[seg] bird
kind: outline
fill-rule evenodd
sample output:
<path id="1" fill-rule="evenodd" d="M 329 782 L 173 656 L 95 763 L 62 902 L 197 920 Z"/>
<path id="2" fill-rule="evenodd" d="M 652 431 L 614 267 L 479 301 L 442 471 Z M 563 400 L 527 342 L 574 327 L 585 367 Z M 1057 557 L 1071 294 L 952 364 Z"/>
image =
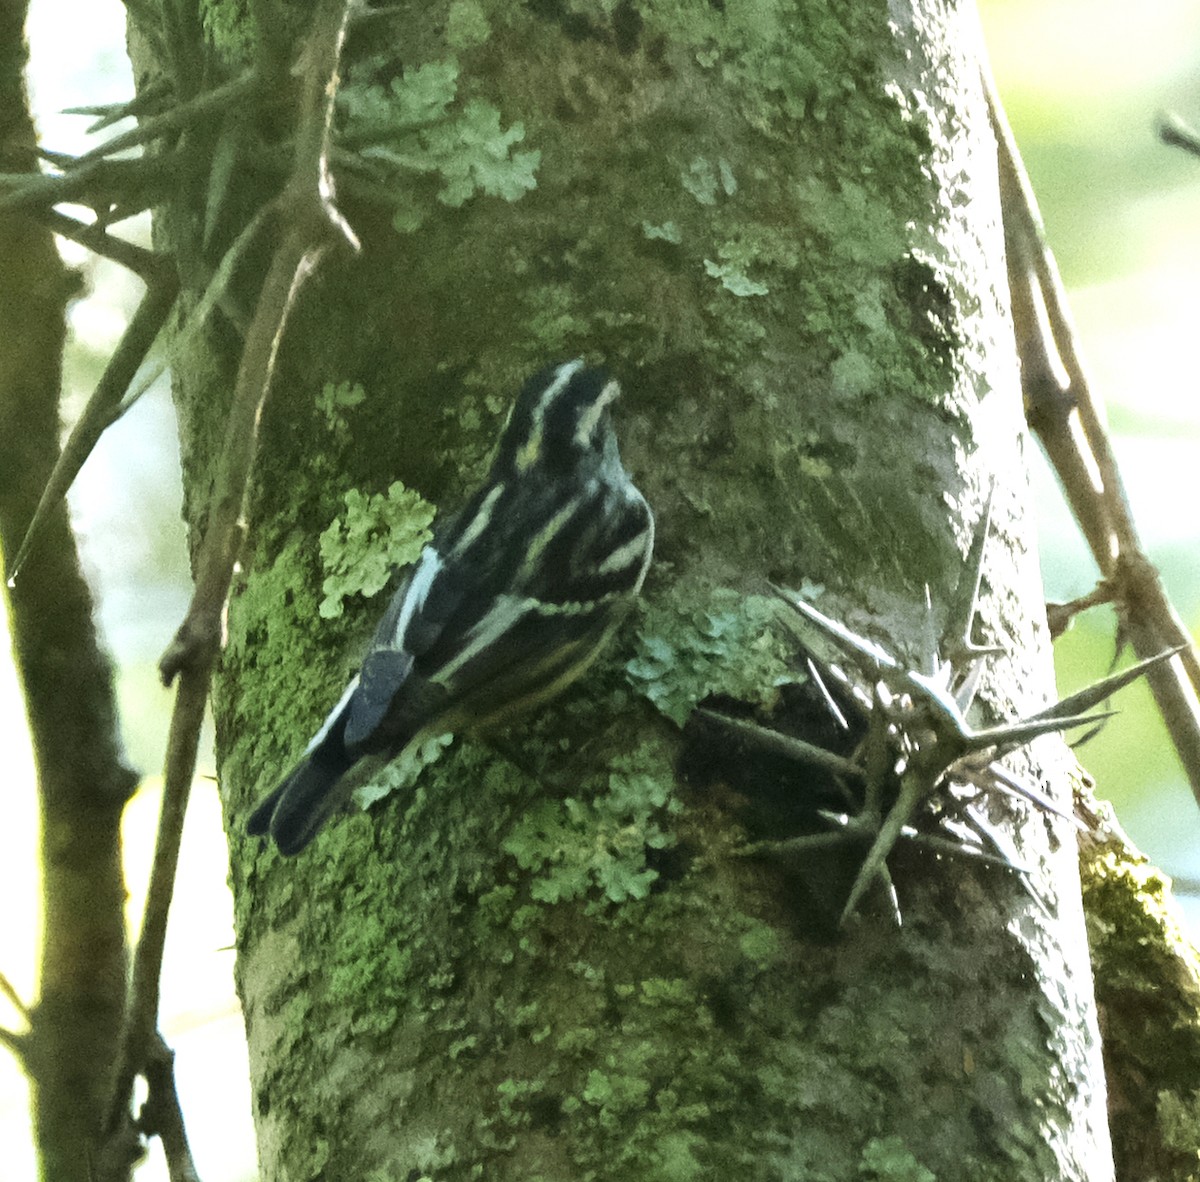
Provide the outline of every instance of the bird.
<path id="1" fill-rule="evenodd" d="M 294 767 L 256 807 L 245 825 L 249 836 L 272 839 L 281 854 L 291 857 L 306 847 L 349 793 L 341 782 L 354 765 L 371 756 L 390 758 L 428 738 L 461 730 L 485 731 L 549 701 L 589 668 L 638 597 L 651 562 L 656 524 L 650 507 L 622 464 L 610 410 L 621 388 L 605 371 L 577 359 L 544 367 L 524 384 L 502 429 L 487 476 L 458 514 L 436 526 L 433 536 L 388 603 L 360 667 Z"/>

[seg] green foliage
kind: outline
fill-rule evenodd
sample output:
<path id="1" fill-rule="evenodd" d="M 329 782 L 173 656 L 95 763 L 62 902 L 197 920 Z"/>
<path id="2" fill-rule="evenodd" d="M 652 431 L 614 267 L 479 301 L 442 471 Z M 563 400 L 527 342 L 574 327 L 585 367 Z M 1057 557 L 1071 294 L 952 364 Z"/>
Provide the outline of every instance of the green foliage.
<path id="1" fill-rule="evenodd" d="M 348 142 L 365 144 L 360 155 L 380 166 L 380 175 L 396 191 L 391 195 L 398 207 L 393 220 L 398 231 L 411 232 L 420 227 L 431 212 L 419 179 L 434 178 L 440 182 L 435 195 L 439 203 L 457 209 L 479 193 L 512 202 L 536 187 L 536 173 L 541 161 L 540 150 L 513 150 L 525 137 L 524 125 L 518 121 L 503 130 L 499 110 L 481 97 L 459 102 L 459 64 L 453 59 L 423 64 L 384 85 L 376 83 L 359 84 L 354 73 L 338 97 L 347 122 L 344 135 Z M 456 4 L 458 37 L 468 40 L 485 35 L 486 21 L 477 5 Z"/>
<path id="2" fill-rule="evenodd" d="M 344 610 L 344 600 L 351 595 L 374 596 L 387 584 L 394 569 L 415 562 L 432 535 L 429 527 L 435 515 L 434 507 L 398 480 L 382 495 L 365 495 L 354 488 L 344 495 L 345 512 L 321 533 L 319 540 L 322 565 L 326 575 L 322 587 L 324 595 L 318 610 L 322 618 L 338 618 Z"/>
<path id="3" fill-rule="evenodd" d="M 709 591 L 702 605 L 682 605 L 677 601 L 657 603 L 645 609 L 636 640 L 636 655 L 625 665 L 629 682 L 671 720 L 681 727 L 694 707 L 711 694 L 720 693 L 766 707 L 773 704 L 779 686 L 795 680 L 790 646 L 777 629 L 777 602 L 772 598 L 720 588 Z"/>
<path id="4" fill-rule="evenodd" d="M 251 56 L 257 35 L 257 28 L 250 7 L 238 4 L 223 3 L 218 0 L 202 0 L 199 9 L 206 40 L 217 49 L 226 60 L 245 60 Z"/>

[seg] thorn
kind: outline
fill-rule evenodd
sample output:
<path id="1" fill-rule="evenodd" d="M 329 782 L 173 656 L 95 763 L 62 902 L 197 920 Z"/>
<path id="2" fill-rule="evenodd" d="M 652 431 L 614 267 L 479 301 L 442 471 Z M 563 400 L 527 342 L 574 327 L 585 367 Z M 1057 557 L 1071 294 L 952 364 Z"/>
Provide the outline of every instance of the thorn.
<path id="1" fill-rule="evenodd" d="M 955 666 L 966 656 L 980 656 L 1002 650 L 988 649 L 976 645 L 973 640 L 974 626 L 977 616 L 987 540 L 991 532 L 992 513 L 995 493 L 995 480 L 993 476 L 990 484 L 982 515 L 973 537 L 971 546 L 965 561 L 963 577 L 960 581 L 947 625 L 944 641 L 945 656 Z"/>
<path id="2" fill-rule="evenodd" d="M 932 785 L 923 784 L 921 777 L 910 770 L 902 779 L 899 797 L 885 818 L 860 867 L 840 917 L 839 925 L 844 927 L 857 908 L 866 892 L 875 881 L 887 876 L 886 861 L 905 827 L 911 820 L 920 802 L 927 797 Z"/>
<path id="3" fill-rule="evenodd" d="M 772 589 L 780 599 L 839 646 L 846 654 L 860 656 L 874 662 L 884 669 L 894 670 L 898 668 L 897 662 L 878 645 L 857 635 L 840 623 L 828 617 L 795 595 L 772 584 Z"/>
<path id="4" fill-rule="evenodd" d="M 1025 744 L 1040 736 L 1098 722 L 1113 716 L 1116 711 L 1109 711 L 1063 717 L 1036 715 L 1031 718 L 967 733 L 964 737 L 970 751 L 981 751 L 991 747 L 1014 748 Z"/>
<path id="5" fill-rule="evenodd" d="M 775 752 L 800 762 L 823 768 L 837 775 L 843 775 L 857 780 L 863 777 L 863 769 L 854 762 L 816 745 L 761 726 L 748 720 L 737 719 L 705 708 L 697 708 L 694 713 L 738 734 L 761 749 Z"/>
<path id="6" fill-rule="evenodd" d="M 809 655 L 805 657 L 806 668 L 810 678 L 820 694 L 829 713 L 838 727 L 845 732 L 849 732 L 850 728 L 844 714 L 833 697 L 813 657 Z"/>
<path id="7" fill-rule="evenodd" d="M 1012 797 L 1019 798 L 1035 805 L 1045 811 L 1068 821 L 1081 830 L 1085 830 L 1086 826 L 1072 813 L 1066 811 L 1046 794 L 1011 775 L 999 765 L 993 762 L 988 766 L 987 771 L 990 781 L 987 786 Z"/>
<path id="8" fill-rule="evenodd" d="M 1032 717 L 1030 721 L 1046 718 L 1060 717 L 1065 714 L 1073 714 L 1091 709 L 1120 689 L 1135 681 L 1151 668 L 1176 656 L 1187 649 L 1188 645 L 1181 645 L 1166 650 L 1152 657 L 1141 661 L 1118 673 L 1110 675 L 1059 701 Z"/>

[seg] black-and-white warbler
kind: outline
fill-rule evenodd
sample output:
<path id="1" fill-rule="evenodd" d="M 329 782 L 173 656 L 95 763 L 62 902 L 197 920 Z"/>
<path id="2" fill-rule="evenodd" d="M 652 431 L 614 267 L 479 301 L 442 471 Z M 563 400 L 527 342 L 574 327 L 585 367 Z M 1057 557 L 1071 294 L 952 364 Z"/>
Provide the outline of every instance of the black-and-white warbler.
<path id="1" fill-rule="evenodd" d="M 653 513 L 622 465 L 609 410 L 620 389 L 606 374 L 577 360 L 544 369 L 526 383 L 509 415 L 487 478 L 456 517 L 441 525 L 386 610 L 361 667 L 295 767 L 257 807 L 246 825 L 251 836 L 272 836 L 283 855 L 296 853 L 309 843 L 343 797 L 337 785 L 356 762 L 370 755 L 395 755 L 414 741 L 457 730 L 493 726 L 554 696 L 586 670 L 636 598 L 651 560 L 654 530 Z"/>

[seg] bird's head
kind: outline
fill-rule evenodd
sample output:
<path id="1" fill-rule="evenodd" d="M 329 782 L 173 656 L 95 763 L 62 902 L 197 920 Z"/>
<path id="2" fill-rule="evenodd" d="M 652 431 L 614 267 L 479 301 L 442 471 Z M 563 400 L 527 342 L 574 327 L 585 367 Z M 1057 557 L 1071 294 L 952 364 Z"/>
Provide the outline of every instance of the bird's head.
<path id="1" fill-rule="evenodd" d="M 594 459 L 598 464 L 615 446 L 615 437 L 609 412 L 610 405 L 620 394 L 620 386 L 602 370 L 586 368 L 581 358 L 572 361 L 547 367 L 528 380 L 515 403 L 501 437 L 498 461 L 519 476 L 538 466 L 559 467 Z"/>

